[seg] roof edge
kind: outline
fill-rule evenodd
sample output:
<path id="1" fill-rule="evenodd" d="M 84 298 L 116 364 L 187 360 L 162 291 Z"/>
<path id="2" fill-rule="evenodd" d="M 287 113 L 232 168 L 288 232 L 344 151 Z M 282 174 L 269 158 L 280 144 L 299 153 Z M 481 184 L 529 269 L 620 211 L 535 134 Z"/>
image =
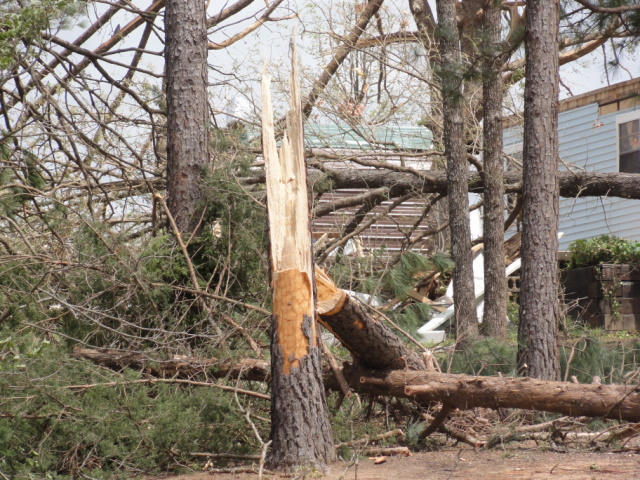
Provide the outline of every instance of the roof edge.
<path id="1" fill-rule="evenodd" d="M 602 105 L 610 102 L 614 102 L 635 95 L 640 95 L 640 77 L 605 87 L 559 101 L 559 112 L 563 112 L 596 103 Z"/>

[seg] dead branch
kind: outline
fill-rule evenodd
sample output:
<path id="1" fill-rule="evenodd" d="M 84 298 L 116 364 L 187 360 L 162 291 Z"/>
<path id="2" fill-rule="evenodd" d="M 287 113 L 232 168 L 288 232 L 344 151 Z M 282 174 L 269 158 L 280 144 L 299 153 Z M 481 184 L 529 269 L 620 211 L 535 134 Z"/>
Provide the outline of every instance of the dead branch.
<path id="1" fill-rule="evenodd" d="M 336 449 L 344 446 L 351 447 L 360 445 L 364 445 L 381 440 L 393 437 L 398 437 L 402 438 L 406 434 L 400 429 L 397 429 L 390 431 L 371 437 L 367 435 L 360 439 L 340 443 L 335 445 Z"/>

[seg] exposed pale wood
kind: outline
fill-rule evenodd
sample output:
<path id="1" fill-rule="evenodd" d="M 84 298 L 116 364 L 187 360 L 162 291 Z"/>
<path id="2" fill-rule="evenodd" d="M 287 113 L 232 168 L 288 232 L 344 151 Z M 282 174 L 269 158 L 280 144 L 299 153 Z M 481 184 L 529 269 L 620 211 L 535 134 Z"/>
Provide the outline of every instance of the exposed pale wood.
<path id="1" fill-rule="evenodd" d="M 271 447 L 266 458 L 268 468 L 286 470 L 310 465 L 322 470 L 336 458 L 321 372 L 320 355 L 316 334 L 316 312 L 306 171 L 298 64 L 294 30 L 290 83 L 290 108 L 287 114 L 286 129 L 278 152 L 274 134 L 273 112 L 270 91 L 270 76 L 263 72 L 262 104 L 263 118 L 263 151 L 265 162 L 271 284 L 273 290 L 271 336 L 272 395 L 271 400 Z"/>
<path id="2" fill-rule="evenodd" d="M 273 311 L 276 318 L 277 338 L 282 349 L 285 375 L 298 366 L 300 358 L 304 357 L 310 347 L 316 347 L 315 321 L 308 321 L 308 332 L 303 332 L 303 320 L 315 318 L 309 222 L 309 213 L 301 119 L 299 111 L 299 90 L 292 88 L 291 111 L 288 117 L 288 132 L 283 137 L 279 152 L 276 147 L 270 92 L 270 78 L 266 73 L 263 77 L 263 146 L 264 150 L 268 209 L 271 268 L 273 295 Z"/>
<path id="3" fill-rule="evenodd" d="M 331 315 L 340 311 L 344 304 L 347 294 L 342 290 L 337 288 L 337 287 L 330 277 L 319 267 L 315 265 L 315 275 L 317 294 L 317 312 L 321 315 Z"/>

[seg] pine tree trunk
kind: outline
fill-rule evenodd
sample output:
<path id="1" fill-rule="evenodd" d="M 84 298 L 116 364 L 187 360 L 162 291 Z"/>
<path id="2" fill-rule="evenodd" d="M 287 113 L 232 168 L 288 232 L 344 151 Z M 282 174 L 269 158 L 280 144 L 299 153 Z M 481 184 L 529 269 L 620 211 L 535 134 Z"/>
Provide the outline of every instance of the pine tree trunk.
<path id="1" fill-rule="evenodd" d="M 475 302 L 470 231 L 468 189 L 469 167 L 466 157 L 465 134 L 463 115 L 463 78 L 461 72 L 460 44 L 456 20 L 456 0 L 437 0 L 441 61 L 440 76 L 442 86 L 444 139 L 447 162 L 447 179 L 452 258 L 456 264 L 453 278 L 457 341 L 462 345 L 478 335 L 478 323 Z"/>
<path id="2" fill-rule="evenodd" d="M 518 364 L 521 373 L 527 376 L 554 381 L 559 375 L 559 360 L 557 341 L 559 313 L 557 257 L 558 247 L 558 131 L 558 51 L 559 3 L 542 0 L 534 0 L 527 4 L 525 40 L 526 44 L 525 111 L 523 161 L 522 266 L 520 297 L 520 311 Z"/>
<path id="3" fill-rule="evenodd" d="M 319 322 L 335 336 L 351 354 L 354 360 L 367 368 L 382 369 L 401 369 L 420 370 L 425 368 L 423 359 L 416 353 L 405 345 L 397 335 L 381 322 L 373 318 L 362 304 L 350 297 L 343 291 L 337 288 L 331 279 L 320 269 L 316 267 L 316 279 L 318 298 L 318 306 Z"/>
<path id="4" fill-rule="evenodd" d="M 206 12 L 204 0 L 167 0 L 165 9 L 167 128 L 167 204 L 181 232 L 191 234 L 197 230 L 202 211 L 202 174 L 209 161 L 208 103 L 207 96 L 207 67 L 208 45 L 206 31 Z"/>
<path id="5" fill-rule="evenodd" d="M 284 470 L 309 466 L 322 469 L 335 460 L 335 451 L 322 377 L 315 319 L 316 312 L 314 272 L 312 262 L 311 242 L 301 108 L 296 53 L 294 44 L 292 61 L 290 110 L 287 116 L 287 130 L 278 153 L 274 134 L 273 115 L 269 88 L 270 78 L 264 75 L 262 95 L 263 109 L 263 149 L 265 162 L 271 269 L 271 283 L 273 291 L 273 310 L 271 332 L 271 361 L 272 383 L 271 408 L 271 446 L 267 458 L 267 464 L 271 469 Z"/>
<path id="6" fill-rule="evenodd" d="M 483 147 L 484 168 L 483 177 L 485 187 L 484 196 L 484 215 L 483 219 L 485 298 L 483 325 L 483 334 L 493 337 L 505 338 L 507 334 L 506 306 L 507 294 L 505 275 L 504 226 L 504 192 L 503 179 L 504 167 L 502 159 L 502 101 L 503 97 L 502 78 L 502 64 L 503 58 L 499 53 L 501 19 L 500 14 L 500 5 L 488 0 L 484 6 L 484 32 L 485 46 L 484 50 L 483 101 L 484 118 Z"/>

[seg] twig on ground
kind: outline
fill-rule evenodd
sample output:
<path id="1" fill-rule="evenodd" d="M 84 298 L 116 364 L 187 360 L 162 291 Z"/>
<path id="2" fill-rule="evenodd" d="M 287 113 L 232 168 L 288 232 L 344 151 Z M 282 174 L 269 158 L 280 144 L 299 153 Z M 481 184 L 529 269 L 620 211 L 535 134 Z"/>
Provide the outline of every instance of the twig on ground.
<path id="1" fill-rule="evenodd" d="M 245 473 L 254 474 L 258 474 L 260 471 L 253 467 L 234 467 L 232 468 L 211 468 L 207 469 L 207 472 L 212 474 L 215 473 L 223 473 L 238 474 Z M 263 469 L 262 474 L 275 475 L 275 472 Z"/>
<path id="2" fill-rule="evenodd" d="M 345 446 L 350 447 L 360 445 L 365 445 L 371 442 L 377 441 L 396 436 L 404 437 L 404 432 L 400 429 L 396 429 L 391 431 L 390 431 L 377 435 L 373 437 L 366 435 L 360 439 L 340 443 L 335 445 L 336 449 L 337 448 Z"/>
<path id="3" fill-rule="evenodd" d="M 448 404 L 443 404 L 441 409 L 433 420 L 419 435 L 420 439 L 424 439 L 436 431 L 444 422 L 451 411 L 452 407 Z"/>
<path id="4" fill-rule="evenodd" d="M 221 458 L 228 459 L 251 460 L 259 460 L 261 455 L 247 455 L 228 453 L 214 453 L 194 452 L 192 453 L 188 453 L 185 455 L 196 458 Z"/>
<path id="5" fill-rule="evenodd" d="M 411 452 L 409 451 L 408 447 L 372 447 L 365 449 L 363 453 L 368 456 L 411 456 Z"/>

